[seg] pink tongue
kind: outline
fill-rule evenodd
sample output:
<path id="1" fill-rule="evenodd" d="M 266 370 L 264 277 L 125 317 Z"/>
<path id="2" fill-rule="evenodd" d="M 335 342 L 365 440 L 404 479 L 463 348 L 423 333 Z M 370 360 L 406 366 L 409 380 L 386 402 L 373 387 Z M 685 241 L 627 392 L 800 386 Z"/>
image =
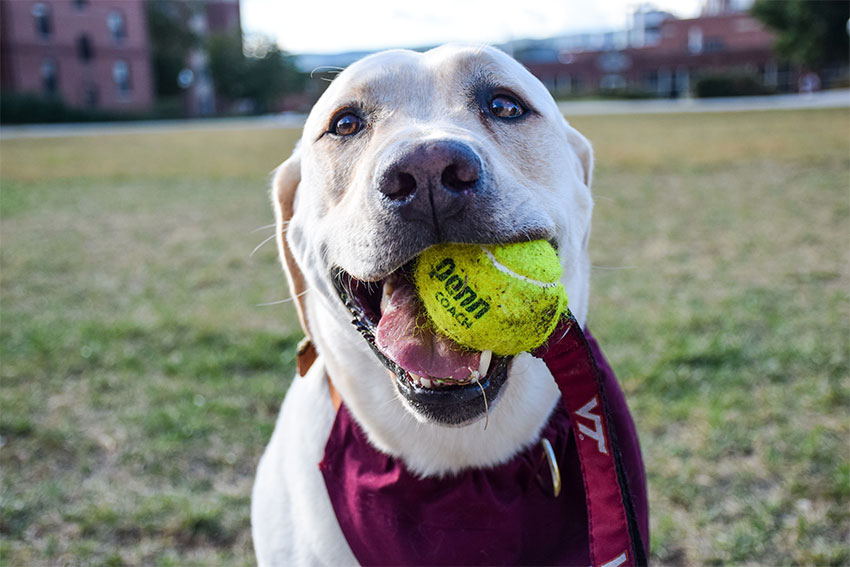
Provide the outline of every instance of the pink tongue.
<path id="1" fill-rule="evenodd" d="M 382 316 L 377 328 L 375 341 L 381 352 L 406 370 L 425 377 L 448 378 L 464 382 L 479 365 L 480 353 L 465 350 L 449 338 L 434 332 L 421 308 L 421 303 L 413 285 L 406 281 L 397 281 L 398 285 L 389 298 L 388 304 L 382 309 Z"/>

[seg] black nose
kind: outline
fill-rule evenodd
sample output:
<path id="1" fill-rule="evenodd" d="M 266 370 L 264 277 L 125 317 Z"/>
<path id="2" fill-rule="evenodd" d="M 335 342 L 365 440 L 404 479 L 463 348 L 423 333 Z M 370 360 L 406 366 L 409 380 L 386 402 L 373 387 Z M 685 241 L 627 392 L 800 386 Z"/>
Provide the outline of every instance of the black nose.
<path id="1" fill-rule="evenodd" d="M 430 218 L 457 210 L 463 207 L 481 183 L 482 171 L 481 160 L 471 148 L 462 142 L 451 140 L 429 140 L 407 147 L 403 153 L 388 165 L 378 177 L 377 189 L 395 205 L 410 213 L 417 213 Z"/>

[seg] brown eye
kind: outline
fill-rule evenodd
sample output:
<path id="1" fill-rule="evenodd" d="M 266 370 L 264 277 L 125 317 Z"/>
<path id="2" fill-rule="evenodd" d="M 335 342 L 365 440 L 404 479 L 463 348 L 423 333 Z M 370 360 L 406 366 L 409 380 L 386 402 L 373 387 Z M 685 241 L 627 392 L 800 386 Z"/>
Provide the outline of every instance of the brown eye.
<path id="1" fill-rule="evenodd" d="M 340 136 L 349 136 L 357 133 L 363 128 L 363 120 L 353 113 L 346 113 L 336 119 L 335 123 L 333 125 L 332 132 Z"/>
<path id="2" fill-rule="evenodd" d="M 505 95 L 496 95 L 490 102 L 490 110 L 492 114 L 500 118 L 516 118 L 523 115 L 525 111 L 518 101 L 512 97 Z"/>

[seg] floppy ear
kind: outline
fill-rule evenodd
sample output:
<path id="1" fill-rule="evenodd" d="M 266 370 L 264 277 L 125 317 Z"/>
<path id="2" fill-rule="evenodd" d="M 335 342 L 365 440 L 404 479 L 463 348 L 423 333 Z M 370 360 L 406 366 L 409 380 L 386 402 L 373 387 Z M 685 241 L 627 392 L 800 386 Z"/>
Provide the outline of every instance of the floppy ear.
<path id="1" fill-rule="evenodd" d="M 305 295 L 307 286 L 304 276 L 293 255 L 286 238 L 289 221 L 293 215 L 295 195 L 301 179 L 301 162 L 299 149 L 297 145 L 291 157 L 276 169 L 272 186 L 272 199 L 274 207 L 276 220 L 277 239 L 279 254 L 287 279 L 291 295 L 294 300 L 299 321 L 307 339 L 311 338 L 307 319 Z"/>
<path id="2" fill-rule="evenodd" d="M 583 171 L 583 179 L 586 186 L 590 188 L 592 180 L 593 160 L 593 152 L 591 144 L 586 138 L 570 125 L 566 118 L 564 121 L 569 144 L 578 157 Z"/>

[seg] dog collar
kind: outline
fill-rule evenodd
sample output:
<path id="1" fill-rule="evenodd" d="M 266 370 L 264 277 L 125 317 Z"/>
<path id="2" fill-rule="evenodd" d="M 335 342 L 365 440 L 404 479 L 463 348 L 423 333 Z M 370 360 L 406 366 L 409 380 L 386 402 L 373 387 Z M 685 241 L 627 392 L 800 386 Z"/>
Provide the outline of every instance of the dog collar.
<path id="1" fill-rule="evenodd" d="M 540 435 L 549 445 L 560 472 L 562 490 L 556 496 L 544 452 L 538 443 L 498 467 L 466 470 L 448 477 L 423 478 L 413 475 L 401 460 L 382 453 L 373 447 L 344 404 L 340 406 L 319 465 L 337 520 L 355 557 L 364 565 L 442 565 L 501 564 L 596 565 L 612 567 L 645 563 L 644 550 L 648 544 L 648 515 L 644 470 L 634 426 L 616 379 L 592 336 L 583 334 L 572 316 L 556 332 L 557 339 L 535 354 L 547 363 L 564 395 Z M 597 405 L 580 401 L 587 394 Z"/>

